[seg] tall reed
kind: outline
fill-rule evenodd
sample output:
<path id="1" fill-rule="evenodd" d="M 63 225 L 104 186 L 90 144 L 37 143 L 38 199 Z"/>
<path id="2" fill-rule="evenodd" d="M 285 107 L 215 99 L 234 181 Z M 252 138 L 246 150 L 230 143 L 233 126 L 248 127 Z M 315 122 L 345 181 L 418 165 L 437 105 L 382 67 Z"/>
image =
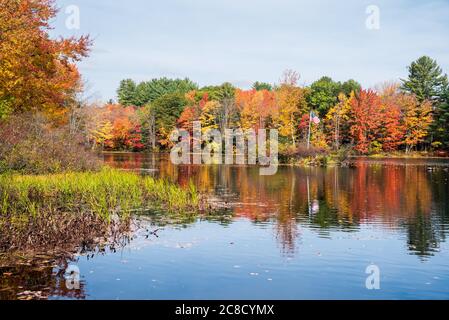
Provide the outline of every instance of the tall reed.
<path id="1" fill-rule="evenodd" d="M 170 211 L 178 211 L 193 212 L 199 209 L 200 203 L 200 197 L 196 189 L 191 183 L 187 190 L 167 181 L 109 168 L 105 168 L 98 172 L 67 173 L 48 175 L 21 175 L 13 174 L 0 176 L 0 212 L 2 216 L 14 216 L 18 218 L 35 217 L 44 212 L 87 212 L 94 213 L 105 219 L 109 219 L 112 214 L 123 216 L 129 215 L 133 211 L 147 209 L 164 209 Z"/>
<path id="2" fill-rule="evenodd" d="M 97 172 L 67 173 L 44 175 L 31 175 L 9 174 L 0 175 L 0 253 L 27 250 L 46 250 L 50 248 L 66 249 L 90 246 L 107 238 L 119 239 L 130 228 L 131 212 L 154 210 L 190 216 L 201 209 L 201 198 L 193 184 L 184 189 L 167 181 L 109 168 L 105 168 Z"/>

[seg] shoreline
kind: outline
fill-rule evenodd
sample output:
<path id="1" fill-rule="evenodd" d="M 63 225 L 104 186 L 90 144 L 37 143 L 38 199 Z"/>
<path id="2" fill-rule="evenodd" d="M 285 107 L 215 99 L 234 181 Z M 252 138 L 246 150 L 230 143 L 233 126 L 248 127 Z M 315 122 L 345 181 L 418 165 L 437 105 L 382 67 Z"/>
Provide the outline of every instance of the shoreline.
<path id="1" fill-rule="evenodd" d="M 424 155 L 422 154 L 409 154 L 405 153 L 401 154 L 394 153 L 390 154 L 382 154 L 360 155 L 351 155 L 347 158 L 369 158 L 373 159 L 380 158 L 417 159 L 445 159 L 449 160 L 449 154 L 446 156 Z M 104 150 L 97 153 L 101 155 L 104 154 L 130 154 L 161 155 L 170 155 L 170 152 L 166 151 L 161 152 L 147 151 L 110 151 Z M 321 156 L 327 156 L 331 157 L 336 155 L 329 152 L 329 154 L 324 154 Z M 311 158 L 309 157 L 303 157 L 299 159 Z M 195 153 L 190 153 L 191 156 Z M 294 159 L 293 157 L 289 159 Z"/>

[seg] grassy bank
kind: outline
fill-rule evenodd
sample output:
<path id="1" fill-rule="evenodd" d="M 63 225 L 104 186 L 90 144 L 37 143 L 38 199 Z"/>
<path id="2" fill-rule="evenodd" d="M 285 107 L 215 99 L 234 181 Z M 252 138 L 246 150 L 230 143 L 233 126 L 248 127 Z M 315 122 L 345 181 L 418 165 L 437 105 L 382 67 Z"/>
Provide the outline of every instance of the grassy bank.
<path id="1" fill-rule="evenodd" d="M 303 152 L 299 154 L 280 154 L 281 162 L 283 164 L 287 164 L 295 166 L 310 167 L 321 167 L 344 166 L 351 166 L 356 159 L 364 158 L 371 159 L 387 158 L 408 159 L 449 159 L 449 154 L 444 152 L 431 152 L 419 151 L 410 152 L 400 151 L 376 153 L 365 155 L 356 154 L 349 149 L 342 149 L 342 150 L 330 152 L 315 152 L 312 150 L 309 152 Z"/>
<path id="2" fill-rule="evenodd" d="M 182 210 L 191 211 L 198 209 L 200 199 L 193 184 L 188 191 L 166 181 L 146 176 L 140 176 L 134 173 L 121 171 L 113 169 L 103 169 L 98 172 L 70 173 L 47 175 L 4 175 L 0 177 L 0 211 L 2 215 L 10 214 L 18 216 L 35 216 L 44 212 L 57 211 L 76 212 L 85 211 L 94 213 L 106 219 L 112 214 L 126 215 L 134 210 L 159 208 L 174 211 Z"/>
<path id="3" fill-rule="evenodd" d="M 186 214 L 197 213 L 201 208 L 201 197 L 192 184 L 187 190 L 166 181 L 146 176 L 141 176 L 135 173 L 106 168 L 98 172 L 69 173 L 45 175 L 29 175 L 9 174 L 0 176 L 0 251 L 27 249 L 31 247 L 56 246 L 63 244 L 88 243 L 99 237 L 107 237 L 112 226 L 116 231 L 125 225 L 131 214 L 150 210 L 163 210 L 168 212 Z"/>

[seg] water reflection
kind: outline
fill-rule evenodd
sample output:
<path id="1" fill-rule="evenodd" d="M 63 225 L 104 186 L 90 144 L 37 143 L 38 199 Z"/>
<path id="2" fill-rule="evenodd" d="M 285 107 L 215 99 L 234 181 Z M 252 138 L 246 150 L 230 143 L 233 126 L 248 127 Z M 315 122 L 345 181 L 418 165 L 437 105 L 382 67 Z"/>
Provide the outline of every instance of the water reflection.
<path id="1" fill-rule="evenodd" d="M 210 193 L 232 206 L 234 216 L 243 217 L 260 224 L 271 222 L 275 225 L 275 234 L 281 250 L 288 255 L 294 255 L 302 226 L 312 229 L 321 237 L 329 237 L 332 230 L 352 232 L 359 230 L 362 225 L 385 230 L 398 230 L 403 233 L 406 239 L 409 252 L 423 258 L 431 256 L 439 250 L 440 244 L 447 239 L 449 220 L 449 192 L 448 177 L 449 161 L 440 159 L 426 160 L 381 159 L 375 160 L 357 159 L 353 168 L 305 168 L 281 167 L 275 176 L 260 176 L 258 167 L 217 165 L 207 166 L 174 166 L 167 155 L 147 154 L 116 154 L 104 154 L 104 161 L 112 166 L 132 170 L 146 169 L 146 173 L 169 179 L 185 187 L 191 179 L 201 191 Z"/>
<path id="2" fill-rule="evenodd" d="M 21 259 L 10 266 L 4 266 L 0 267 L 0 300 L 12 300 L 19 299 L 23 300 L 38 299 L 47 299 L 50 297 L 55 296 L 67 299 L 86 299 L 85 288 L 85 284 L 82 280 L 76 288 L 71 288 L 66 285 L 65 272 L 70 263 L 75 261 L 70 258 L 59 258 L 40 256 L 29 259 Z"/>

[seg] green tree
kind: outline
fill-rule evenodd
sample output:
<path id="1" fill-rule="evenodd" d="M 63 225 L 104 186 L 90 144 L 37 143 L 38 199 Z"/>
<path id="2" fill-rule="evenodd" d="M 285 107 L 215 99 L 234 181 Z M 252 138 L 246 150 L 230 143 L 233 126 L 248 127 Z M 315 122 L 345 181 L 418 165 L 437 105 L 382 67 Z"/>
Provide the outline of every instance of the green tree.
<path id="1" fill-rule="evenodd" d="M 439 66 L 436 61 L 427 56 L 423 56 L 411 63 L 411 64 L 408 68 L 409 75 L 407 80 L 402 79 L 402 89 L 407 92 L 414 94 L 420 103 L 426 100 L 434 102 L 440 101 L 444 92 L 448 85 L 448 79 L 446 74 L 443 74 L 442 70 Z"/>
<path id="2" fill-rule="evenodd" d="M 312 109 L 319 111 L 320 115 L 323 117 L 328 113 L 329 109 L 337 104 L 338 100 L 338 96 L 342 88 L 341 83 L 333 81 L 330 77 L 325 77 L 321 78 L 315 82 L 310 86 L 310 91 L 306 98 L 309 105 Z"/>
<path id="3" fill-rule="evenodd" d="M 170 145 L 169 136 L 170 134 L 176 126 L 178 118 L 179 118 L 184 108 L 187 104 L 187 101 L 184 95 L 180 93 L 169 93 L 158 98 L 151 104 L 154 115 L 156 127 L 158 134 L 160 144 L 165 147 Z"/>
<path id="4" fill-rule="evenodd" d="M 236 87 L 231 84 L 232 83 L 226 82 L 221 85 L 217 86 L 210 86 L 202 87 L 200 91 L 200 92 L 207 93 L 209 96 L 211 100 L 215 100 L 220 101 L 226 99 L 234 99 Z"/>
<path id="5" fill-rule="evenodd" d="M 136 105 L 140 106 L 144 106 L 153 101 L 157 98 L 153 93 L 152 89 L 151 88 L 150 82 L 142 82 L 137 85 L 136 89 L 135 94 Z"/>
<path id="6" fill-rule="evenodd" d="M 350 79 L 342 84 L 339 93 L 344 93 L 348 98 L 350 97 L 352 92 L 355 94 L 356 94 L 360 91 L 362 87 L 361 86 L 358 82 L 352 79 Z"/>
<path id="7" fill-rule="evenodd" d="M 253 89 L 257 91 L 267 90 L 268 91 L 272 91 L 273 88 L 271 84 L 263 82 L 256 81 L 252 86 L 252 90 Z"/>
<path id="8" fill-rule="evenodd" d="M 164 77 L 146 81 L 136 84 L 133 80 L 129 79 L 122 80 L 118 90 L 117 89 L 119 103 L 125 106 L 133 105 L 136 106 L 143 106 L 154 101 L 159 98 L 167 94 L 176 93 L 184 94 L 190 91 L 198 89 L 198 85 L 187 78 L 183 79 L 171 79 Z"/>
<path id="9" fill-rule="evenodd" d="M 449 150 L 449 129 L 448 131 L 449 125 L 449 89 L 446 89 L 444 94 L 442 96 L 442 102 L 438 103 L 435 109 L 434 123 L 433 123 L 432 127 L 434 138 L 433 146 L 437 148 L 442 147 Z"/>
<path id="10" fill-rule="evenodd" d="M 197 84 L 196 84 L 187 78 L 185 79 L 171 79 L 164 77 L 157 79 L 153 79 L 150 81 L 140 83 L 137 87 L 136 96 L 138 105 L 142 106 L 152 102 L 161 97 L 167 94 L 175 93 L 184 94 L 193 90 L 197 90 L 198 88 Z"/>
<path id="11" fill-rule="evenodd" d="M 137 86 L 135 82 L 131 79 L 125 79 L 120 82 L 120 85 L 117 91 L 118 99 L 119 103 L 124 106 L 129 106 L 133 105 L 136 106 L 138 105 L 137 96 Z"/>

